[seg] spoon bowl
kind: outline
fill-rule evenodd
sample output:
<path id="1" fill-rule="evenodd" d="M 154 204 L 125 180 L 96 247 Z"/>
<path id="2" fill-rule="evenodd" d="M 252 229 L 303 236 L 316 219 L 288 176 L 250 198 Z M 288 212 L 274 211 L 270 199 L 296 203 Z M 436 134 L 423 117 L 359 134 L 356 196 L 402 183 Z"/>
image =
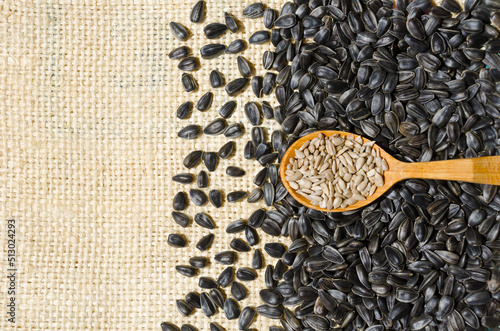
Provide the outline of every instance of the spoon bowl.
<path id="1" fill-rule="evenodd" d="M 351 133 L 340 131 L 323 130 L 312 133 L 300 138 L 291 145 L 285 153 L 280 164 L 280 174 L 283 184 L 287 190 L 298 202 L 306 207 L 326 212 L 340 212 L 349 211 L 364 207 L 372 203 L 390 189 L 393 185 L 402 180 L 412 178 L 464 181 L 483 184 L 496 185 L 500 185 L 500 156 L 494 156 L 465 159 L 458 159 L 442 161 L 422 162 L 409 163 L 398 161 L 375 143 L 371 148 L 378 151 L 381 157 L 385 159 L 388 165 L 388 169 L 383 173 L 384 185 L 376 189 L 374 193 L 366 198 L 366 200 L 357 202 L 344 208 L 328 209 L 313 205 L 310 201 L 295 191 L 290 185 L 286 178 L 285 172 L 289 163 L 291 158 L 295 157 L 295 151 L 301 147 L 306 141 L 316 138 L 320 133 L 327 137 L 337 134 L 342 137 L 352 136 L 355 138 L 360 137 L 364 143 L 370 142 L 370 140 Z"/>

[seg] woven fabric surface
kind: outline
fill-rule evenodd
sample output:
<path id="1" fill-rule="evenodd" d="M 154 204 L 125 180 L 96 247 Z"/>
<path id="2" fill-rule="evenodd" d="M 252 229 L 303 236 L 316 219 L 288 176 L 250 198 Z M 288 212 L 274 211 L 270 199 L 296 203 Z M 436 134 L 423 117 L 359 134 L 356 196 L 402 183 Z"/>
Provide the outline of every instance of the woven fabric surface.
<path id="1" fill-rule="evenodd" d="M 216 68 L 224 74 L 226 82 L 239 77 L 235 55 L 225 55 L 215 60 L 201 60 L 202 68 L 194 73 L 199 85 L 198 91 L 188 94 L 182 90 L 177 62 L 167 58 L 173 48 L 186 44 L 197 57 L 200 47 L 211 42 L 203 35 L 203 26 L 211 22 L 224 22 L 224 11 L 232 13 L 244 23 L 245 28 L 235 34 L 227 33 L 219 40 L 226 45 L 238 37 L 247 40 L 252 33 L 263 28 L 262 20 L 245 20 L 240 13 L 249 1 L 207 1 L 206 18 L 203 24 L 193 24 L 188 20 L 194 1 L 42 1 L 7 1 L 0 5 L 0 94 L 1 178 L 2 248 L 7 246 L 7 219 L 16 219 L 17 266 L 16 293 L 16 324 L 10 323 L 2 311 L 0 329 L 41 330 L 107 329 L 134 330 L 159 330 L 161 321 L 170 321 L 180 325 L 187 322 L 207 331 L 209 320 L 199 311 L 187 318 L 176 312 L 175 299 L 182 299 L 189 290 L 201 291 L 197 286 L 198 276 L 217 277 L 223 267 L 214 261 L 195 278 L 187 278 L 175 272 L 174 265 L 187 263 L 190 256 L 212 256 L 217 252 L 228 249 L 230 240 L 238 235 L 225 234 L 225 227 L 231 221 L 249 216 L 251 212 L 264 204 L 226 203 L 222 208 L 189 206 L 185 213 L 191 216 L 200 211 L 209 212 L 218 226 L 212 232 L 192 224 L 184 230 L 171 219 L 173 195 L 180 190 L 187 192 L 197 185 L 183 186 L 172 181 L 171 176 L 182 171 L 197 174 L 203 165 L 190 170 L 183 168 L 182 159 L 191 150 L 217 151 L 227 140 L 224 136 L 207 137 L 186 141 L 177 138 L 177 130 L 190 123 L 204 125 L 217 117 L 220 106 L 230 99 L 222 88 L 213 91 L 215 96 L 213 106 L 205 114 L 194 109 L 192 117 L 182 121 L 176 118 L 176 108 L 186 100 L 196 102 L 201 95 L 209 90 L 208 73 Z M 216 171 L 209 174 L 209 189 L 218 188 L 227 193 L 237 189 L 249 191 L 254 188 L 252 178 L 260 168 L 257 163 L 243 159 L 243 147 L 250 138 L 250 125 L 243 115 L 243 104 L 254 99 L 249 88 L 235 99 L 239 107 L 228 123 L 241 122 L 246 126 L 246 135 L 236 140 L 236 154 L 228 160 L 221 160 Z M 261 54 L 272 45 L 250 45 L 241 55 L 255 64 L 257 74 L 261 73 Z M 250 294 L 240 307 L 259 305 L 258 291 L 263 288 L 263 271 L 259 280 L 246 284 Z M 171 20 L 181 22 L 190 29 L 192 36 L 184 43 L 174 39 L 168 25 Z M 171 248 L 166 242 L 169 233 L 181 233 L 189 240 L 189 246 L 183 249 Z M 202 253 L 195 249 L 196 242 L 209 231 L 217 236 L 210 250 Z M 242 178 L 229 178 L 224 173 L 228 165 L 242 166 L 248 174 Z M 211 319 L 229 330 L 236 329 L 237 321 L 227 321 L 220 312 Z M 262 330 L 275 323 L 259 316 L 251 327 Z M 251 253 L 240 253 L 236 266 L 250 266 Z M 5 274 L 2 274 L 2 293 L 0 303 L 3 311 L 7 303 Z M 272 239 L 261 234 L 260 248 Z M 282 1 L 266 2 L 271 7 L 280 8 Z M 2 273 L 7 273 L 5 254 L 2 258 Z"/>

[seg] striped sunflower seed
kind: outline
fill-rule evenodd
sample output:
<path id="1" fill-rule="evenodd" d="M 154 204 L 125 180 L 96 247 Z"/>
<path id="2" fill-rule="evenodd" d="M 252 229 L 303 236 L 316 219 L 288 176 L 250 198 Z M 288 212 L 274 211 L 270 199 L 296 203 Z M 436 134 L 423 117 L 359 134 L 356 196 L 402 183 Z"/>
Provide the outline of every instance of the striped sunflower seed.
<path id="1" fill-rule="evenodd" d="M 206 257 L 193 257 L 189 259 L 189 264 L 193 267 L 197 269 L 203 268 L 207 266 L 208 260 Z"/>
<path id="2" fill-rule="evenodd" d="M 190 101 L 188 101 L 183 103 L 178 107 L 177 112 L 177 117 L 180 119 L 185 119 L 190 115 L 192 108 L 192 102 Z"/>
<path id="3" fill-rule="evenodd" d="M 179 248 L 185 247 L 187 245 L 186 241 L 181 235 L 177 234 L 169 234 L 168 239 L 167 237 L 167 242 L 170 246 L 174 247 Z"/>
<path id="4" fill-rule="evenodd" d="M 245 191 L 234 191 L 229 193 L 228 193 L 226 198 L 229 203 L 234 203 L 240 201 L 247 196 L 247 192 Z"/>
<path id="5" fill-rule="evenodd" d="M 245 50 L 246 46 L 246 44 L 244 40 L 240 39 L 237 39 L 235 40 L 229 44 L 225 51 L 226 54 L 236 54 Z"/>
<path id="6" fill-rule="evenodd" d="M 269 32 L 265 30 L 261 30 L 254 33 L 250 36 L 249 41 L 250 44 L 261 44 L 265 43 L 269 41 L 271 36 Z"/>
<path id="7" fill-rule="evenodd" d="M 172 213 L 172 217 L 177 224 L 184 228 L 188 226 L 191 221 L 191 218 L 185 214 L 180 212 L 174 211 Z"/>
<path id="8" fill-rule="evenodd" d="M 239 25 L 235 18 L 230 14 L 226 12 L 224 14 L 225 18 L 225 22 L 229 30 L 233 33 L 237 32 L 239 29 Z"/>
<path id="9" fill-rule="evenodd" d="M 238 167 L 232 166 L 228 166 L 226 169 L 226 174 L 232 177 L 241 177 L 245 175 L 245 171 L 242 169 Z"/>
<path id="10" fill-rule="evenodd" d="M 187 73 L 183 73 L 181 78 L 181 82 L 183 87 L 185 91 L 189 93 L 190 92 L 196 91 L 198 87 L 198 85 L 195 79 L 192 75 Z"/>
<path id="11" fill-rule="evenodd" d="M 202 112 L 206 111 L 211 106 L 213 99 L 213 93 L 211 92 L 207 92 L 201 97 L 197 103 L 196 102 L 195 108 Z"/>
<path id="12" fill-rule="evenodd" d="M 208 234 L 200 239 L 196 245 L 196 248 L 201 251 L 205 251 L 210 248 L 214 238 L 214 235 L 212 234 Z"/>
<path id="13" fill-rule="evenodd" d="M 230 117 L 233 113 L 237 105 L 235 101 L 228 101 L 221 107 L 219 111 L 219 115 L 226 119 Z"/>
<path id="14" fill-rule="evenodd" d="M 215 227 L 215 225 L 212 219 L 208 214 L 202 212 L 195 214 L 194 220 L 197 224 L 204 228 L 210 229 L 214 229 Z"/>
<path id="15" fill-rule="evenodd" d="M 208 171 L 212 172 L 215 171 L 216 168 L 218 163 L 218 156 L 216 152 L 206 152 L 205 154 L 204 152 L 203 159 L 204 163 Z"/>
<path id="16" fill-rule="evenodd" d="M 229 141 L 220 148 L 218 152 L 219 157 L 223 159 L 226 159 L 231 156 L 234 150 L 235 144 L 233 141 Z"/>
<path id="17" fill-rule="evenodd" d="M 190 197 L 193 203 L 198 206 L 202 206 L 205 205 L 208 200 L 208 199 L 205 193 L 202 191 L 198 189 L 191 189 L 189 192 Z"/>
<path id="18" fill-rule="evenodd" d="M 219 208 L 222 206 L 222 196 L 220 191 L 215 189 L 210 191 L 208 196 L 209 200 L 214 207 Z"/>
<path id="19" fill-rule="evenodd" d="M 199 0 L 201 1 L 196 2 L 191 11 L 190 18 L 191 22 L 196 23 L 200 23 L 203 21 L 205 13 L 205 3 L 203 0 Z"/>
<path id="20" fill-rule="evenodd" d="M 225 82 L 224 78 L 220 72 L 216 70 L 212 70 L 210 74 L 209 81 L 210 84 L 212 88 L 216 88 L 223 87 L 225 83 Z"/>
<path id="21" fill-rule="evenodd" d="M 247 291 L 245 287 L 240 283 L 236 281 L 234 281 L 231 283 L 231 287 L 230 291 L 232 296 L 235 300 L 240 301 L 247 297 Z"/>
<path id="22" fill-rule="evenodd" d="M 238 78 L 226 84 L 225 89 L 228 95 L 230 96 L 234 96 L 244 89 L 250 80 L 247 78 Z"/>
<path id="23" fill-rule="evenodd" d="M 184 300 L 176 300 L 176 305 L 179 312 L 184 316 L 189 316 L 193 312 L 193 308 L 188 305 Z"/>
<path id="24" fill-rule="evenodd" d="M 183 184 L 189 184 L 193 182 L 194 181 L 194 177 L 192 174 L 186 173 L 181 173 L 174 175 L 172 178 L 173 181 Z"/>
<path id="25" fill-rule="evenodd" d="M 184 58 L 179 62 L 178 67 L 179 69 L 183 71 L 194 71 L 198 69 L 199 67 L 199 62 L 197 58 L 192 56 L 189 56 Z"/>
<path id="26" fill-rule="evenodd" d="M 189 54 L 189 48 L 186 46 L 181 46 L 172 50 L 168 55 L 170 59 L 181 59 L 187 57 Z"/>
<path id="27" fill-rule="evenodd" d="M 227 267 L 222 271 L 217 280 L 217 283 L 222 287 L 227 287 L 233 280 L 233 267 Z"/>
<path id="28" fill-rule="evenodd" d="M 224 265 L 229 265 L 233 264 L 236 258 L 236 256 L 235 252 L 231 251 L 225 251 L 215 254 L 214 258 L 216 262 L 217 262 Z"/>
<path id="29" fill-rule="evenodd" d="M 211 44 L 205 45 L 200 48 L 200 53 L 203 59 L 213 59 L 218 57 L 222 54 L 223 54 L 226 49 L 226 45 L 215 43 L 217 44 Z"/>
<path id="30" fill-rule="evenodd" d="M 170 22 L 170 27 L 173 34 L 178 40 L 183 41 L 187 40 L 187 39 L 189 35 L 188 31 L 185 27 L 180 24 L 176 22 Z"/>
<path id="31" fill-rule="evenodd" d="M 210 23 L 204 27 L 204 33 L 207 39 L 215 39 L 219 37 L 225 33 L 228 27 L 224 24 L 220 23 Z"/>
<path id="32" fill-rule="evenodd" d="M 201 131 L 202 131 L 200 126 L 195 124 L 191 124 L 181 129 L 178 133 L 178 137 L 182 139 L 188 140 L 197 138 L 201 133 Z"/>
<path id="33" fill-rule="evenodd" d="M 177 211 L 181 211 L 187 208 L 187 200 L 185 192 L 179 192 L 175 194 L 173 201 L 173 209 Z"/>

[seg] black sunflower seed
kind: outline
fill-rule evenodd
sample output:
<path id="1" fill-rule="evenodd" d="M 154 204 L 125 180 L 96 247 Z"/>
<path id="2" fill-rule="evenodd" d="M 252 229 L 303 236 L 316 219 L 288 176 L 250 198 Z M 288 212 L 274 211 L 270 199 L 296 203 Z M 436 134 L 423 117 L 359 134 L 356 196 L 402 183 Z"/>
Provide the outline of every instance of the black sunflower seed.
<path id="1" fill-rule="evenodd" d="M 171 323 L 167 322 L 162 322 L 161 325 L 162 331 L 181 331 L 177 326 Z"/>
<path id="2" fill-rule="evenodd" d="M 236 54 L 245 50 L 246 46 L 246 44 L 244 40 L 240 39 L 236 39 L 228 45 L 225 51 L 225 53 L 230 54 Z"/>
<path id="3" fill-rule="evenodd" d="M 230 247 L 236 251 L 241 252 L 246 252 L 250 251 L 250 248 L 246 242 L 239 238 L 234 238 L 230 243 Z"/>
<path id="4" fill-rule="evenodd" d="M 292 13 L 288 13 L 290 14 L 281 15 L 274 23 L 277 28 L 284 28 L 284 29 L 288 28 L 292 28 L 297 22 L 297 16 L 294 14 Z"/>
<path id="5" fill-rule="evenodd" d="M 284 254 L 286 252 L 286 248 L 283 244 L 279 243 L 267 243 L 266 245 L 265 243 L 264 249 L 269 256 L 276 258 L 281 258 Z"/>
<path id="6" fill-rule="evenodd" d="M 252 259 L 252 268 L 255 269 L 262 269 L 263 267 L 264 262 L 264 258 L 262 253 L 260 249 L 255 249 Z"/>
<path id="7" fill-rule="evenodd" d="M 230 320 L 238 318 L 240 315 L 240 310 L 239 305 L 235 300 L 231 298 L 227 298 L 224 303 L 224 312 L 227 319 Z"/>
<path id="8" fill-rule="evenodd" d="M 266 217 L 266 213 L 264 209 L 257 209 L 251 214 L 248 220 L 248 225 L 251 227 L 255 228 L 259 228 L 262 224 Z"/>
<path id="9" fill-rule="evenodd" d="M 189 259 L 189 264 L 193 267 L 198 269 L 206 267 L 208 260 L 206 257 L 193 257 Z"/>
<path id="10" fill-rule="evenodd" d="M 216 88 L 223 87 L 225 83 L 225 82 L 224 78 L 220 72 L 216 70 L 212 70 L 209 77 L 209 82 L 212 88 Z"/>
<path id="11" fill-rule="evenodd" d="M 207 44 L 209 45 L 205 45 L 200 48 L 200 53 L 203 59 L 213 59 L 221 55 L 226 50 L 226 46 L 222 44 Z"/>
<path id="12" fill-rule="evenodd" d="M 196 268 L 189 266 L 180 265 L 175 267 L 175 269 L 181 274 L 187 277 L 192 277 L 196 275 Z"/>
<path id="13" fill-rule="evenodd" d="M 243 128 L 242 124 L 238 123 L 234 123 L 230 125 L 229 125 L 224 132 L 224 134 L 227 138 L 232 139 L 234 139 L 240 137 L 243 133 Z"/>
<path id="14" fill-rule="evenodd" d="M 187 208 L 187 200 L 185 192 L 177 192 L 173 199 L 173 209 L 177 211 L 181 211 Z"/>
<path id="15" fill-rule="evenodd" d="M 234 191 L 229 193 L 228 193 L 226 198 L 229 203 L 232 203 L 240 201 L 247 196 L 247 192 L 245 191 Z"/>
<path id="16" fill-rule="evenodd" d="M 209 325 L 210 329 L 210 331 L 224 331 L 224 329 L 219 325 L 215 323 L 211 322 Z"/>
<path id="17" fill-rule="evenodd" d="M 193 308 L 187 304 L 184 300 L 176 300 L 176 305 L 179 312 L 184 316 L 188 316 L 193 312 Z"/>
<path id="18" fill-rule="evenodd" d="M 263 192 L 262 189 L 258 188 L 255 188 L 255 189 L 251 191 L 247 198 L 247 202 L 250 203 L 255 203 L 261 200 L 263 196 Z"/>
<path id="19" fill-rule="evenodd" d="M 211 172 L 215 171 L 216 168 L 218 163 L 218 156 L 216 152 L 205 152 L 203 156 L 203 160 L 206 168 Z"/>
<path id="20" fill-rule="evenodd" d="M 198 137 L 201 133 L 201 128 L 200 126 L 195 124 L 191 124 L 181 129 L 178 133 L 178 137 L 185 140 L 194 139 Z"/>
<path id="21" fill-rule="evenodd" d="M 203 21 L 205 12 L 205 2 L 202 0 L 200 0 L 194 5 L 191 11 L 190 18 L 191 22 L 196 23 L 200 23 Z"/>
<path id="22" fill-rule="evenodd" d="M 238 233 L 244 231 L 247 225 L 243 220 L 235 220 L 228 224 L 228 225 L 226 228 L 226 232 L 229 233 Z"/>
<path id="23" fill-rule="evenodd" d="M 196 205 L 199 206 L 203 206 L 208 200 L 207 196 L 206 195 L 202 190 L 196 189 L 191 189 L 189 192 L 190 197 L 192 202 Z"/>
<path id="24" fill-rule="evenodd" d="M 219 289 L 215 288 L 209 292 L 210 297 L 216 306 L 217 306 L 222 309 L 223 309 L 224 305 L 224 299 L 222 294 Z"/>
<path id="25" fill-rule="evenodd" d="M 252 75 L 252 68 L 249 62 L 244 58 L 240 56 L 238 56 L 237 59 L 237 63 L 238 69 L 240 73 L 243 77 L 248 77 Z"/>
<path id="26" fill-rule="evenodd" d="M 280 236 L 282 230 L 280 225 L 276 221 L 269 219 L 265 219 L 261 226 L 262 230 L 267 234 L 274 236 Z"/>
<path id="27" fill-rule="evenodd" d="M 236 273 L 236 277 L 241 281 L 252 281 L 256 279 L 257 278 L 257 274 L 253 269 L 245 267 L 242 267 L 238 269 Z"/>
<path id="28" fill-rule="evenodd" d="M 208 234 L 200 239 L 196 245 L 196 248 L 200 250 L 200 251 L 204 251 L 208 249 L 211 245 L 213 241 L 214 237 L 214 235 L 212 234 Z"/>
<path id="29" fill-rule="evenodd" d="M 244 107 L 244 111 L 245 115 L 249 121 L 253 126 L 259 125 L 261 121 L 261 113 L 257 103 L 253 102 L 247 102 Z"/>
<path id="30" fill-rule="evenodd" d="M 262 306 L 258 306 L 256 310 L 259 315 L 272 319 L 279 319 L 282 317 L 283 313 L 283 308 L 282 306 L 274 307 L 267 305 L 260 305 Z"/>
<path id="31" fill-rule="evenodd" d="M 185 27 L 180 24 L 176 22 L 170 22 L 170 27 L 173 34 L 178 40 L 183 41 L 187 40 L 187 39 L 189 35 L 188 31 Z"/>
<path id="32" fill-rule="evenodd" d="M 232 177 L 241 177 L 245 175 L 245 171 L 242 169 L 238 167 L 232 166 L 228 166 L 226 169 L 226 174 Z"/>
<path id="33" fill-rule="evenodd" d="M 232 15 L 226 12 L 224 13 L 225 17 L 225 21 L 226 25 L 231 32 L 233 33 L 237 32 L 239 28 L 239 24 L 238 23 Z"/>
<path id="34" fill-rule="evenodd" d="M 219 190 L 213 189 L 215 190 L 211 190 L 208 195 L 209 200 L 214 207 L 219 208 L 222 206 L 222 196 Z"/>
<path id="35" fill-rule="evenodd" d="M 207 277 L 201 277 L 199 278 L 199 282 L 198 284 L 200 288 L 207 289 L 214 289 L 218 287 L 218 285 L 214 279 Z"/>
<path id="36" fill-rule="evenodd" d="M 244 149 L 244 158 L 249 160 L 254 158 L 255 156 L 255 149 L 254 145 L 252 141 L 248 141 L 245 146 Z"/>
<path id="37" fill-rule="evenodd" d="M 183 103 L 178 107 L 177 112 L 177 117 L 180 119 L 184 119 L 188 117 L 191 112 L 192 106 L 192 102 L 188 101 Z"/>
<path id="38" fill-rule="evenodd" d="M 249 80 L 248 78 L 238 78 L 228 83 L 225 87 L 225 89 L 228 95 L 233 96 L 235 95 L 244 89 L 247 84 L 248 84 Z"/>
<path id="39" fill-rule="evenodd" d="M 263 4 L 259 2 L 258 2 L 251 4 L 244 8 L 242 13 L 245 18 L 248 18 L 253 19 L 262 17 L 264 13 L 265 8 Z"/>
<path id="40" fill-rule="evenodd" d="M 210 229 L 214 229 L 215 227 L 215 225 L 211 217 L 207 214 L 200 212 L 195 215 L 194 220 L 197 224 L 205 228 Z"/>
<path id="41" fill-rule="evenodd" d="M 174 175 L 172 178 L 173 181 L 183 184 L 189 184 L 193 182 L 194 181 L 194 177 L 192 174 L 186 173 L 181 173 Z"/>
<path id="42" fill-rule="evenodd" d="M 250 44 L 261 44 L 265 43 L 269 41 L 271 36 L 269 32 L 265 30 L 261 30 L 254 33 L 250 36 L 249 41 Z"/>
<path id="43" fill-rule="evenodd" d="M 263 187 L 263 192 L 264 202 L 265 202 L 267 206 L 271 206 L 274 202 L 275 198 L 275 189 L 273 184 L 271 183 L 265 183 Z"/>
<path id="44" fill-rule="evenodd" d="M 222 271 L 217 280 L 217 283 L 222 287 L 227 287 L 233 280 L 233 267 L 227 267 Z"/>
<path id="45" fill-rule="evenodd" d="M 168 56 L 169 56 L 170 59 L 181 59 L 187 57 L 189 54 L 189 48 L 186 46 L 182 46 L 177 48 L 176 48 L 171 51 Z"/>
<path id="46" fill-rule="evenodd" d="M 179 248 L 185 247 L 187 244 L 185 239 L 181 235 L 177 234 L 169 234 L 168 239 L 167 237 L 167 242 L 170 246 L 174 247 Z"/>
<path id="47" fill-rule="evenodd" d="M 189 93 L 189 92 L 196 91 L 198 87 L 197 81 L 195 79 L 192 75 L 187 73 L 183 73 L 181 78 L 181 82 L 184 90 Z M 182 119 L 188 116 L 181 117 L 177 116 Z"/>
<path id="48" fill-rule="evenodd" d="M 269 8 L 267 8 L 264 10 L 263 17 L 263 21 L 264 25 L 267 29 L 271 29 L 274 27 L 276 19 L 278 15 L 277 11 L 273 9 Z"/>
<path id="49" fill-rule="evenodd" d="M 215 254 L 214 258 L 216 262 L 217 262 L 224 265 L 229 265 L 233 264 L 236 258 L 236 256 L 235 252 L 231 251 L 225 251 Z"/>
<path id="50" fill-rule="evenodd" d="M 234 150 L 234 147 L 235 145 L 233 141 L 229 141 L 229 142 L 225 144 L 219 149 L 218 153 L 219 157 L 223 159 L 227 159 L 230 155 L 231 156 Z"/>
<path id="51" fill-rule="evenodd" d="M 182 227 L 187 227 L 191 221 L 191 218 L 185 214 L 181 213 L 182 212 L 173 211 L 172 214 L 172 216 L 175 222 Z"/>
<path id="52" fill-rule="evenodd" d="M 238 322 L 238 326 L 239 330 L 245 330 L 249 328 L 249 327 L 252 323 L 255 317 L 256 313 L 255 309 L 252 307 L 245 307 L 242 311 L 239 318 Z"/>
<path id="53" fill-rule="evenodd" d="M 259 242 L 259 237 L 255 229 L 251 227 L 246 227 L 245 230 L 245 234 L 247 241 L 250 246 L 254 246 L 258 244 Z"/>
<path id="54" fill-rule="evenodd" d="M 204 292 L 203 291 L 200 295 L 201 311 L 208 317 L 210 317 L 214 315 L 217 311 L 216 307 L 213 302 L 210 298 L 208 294 Z"/>
<path id="55" fill-rule="evenodd" d="M 227 122 L 222 118 L 217 118 L 209 123 L 203 130 L 203 133 L 207 135 L 218 135 L 224 132 L 224 131 L 227 127 Z"/>
<path id="56" fill-rule="evenodd" d="M 196 102 L 195 108 L 203 112 L 207 110 L 211 105 L 213 100 L 213 93 L 211 92 L 207 92 L 201 97 L 197 103 Z"/>
<path id="57" fill-rule="evenodd" d="M 218 114 L 224 118 L 229 118 L 233 113 L 236 107 L 236 102 L 234 101 L 228 101 L 221 107 Z"/>
<path id="58" fill-rule="evenodd" d="M 251 80 L 251 84 L 252 90 L 255 95 L 257 98 L 261 98 L 262 97 L 263 89 L 263 80 L 262 76 L 253 76 Z"/>
<path id="59" fill-rule="evenodd" d="M 224 24 L 220 23 L 209 23 L 211 24 L 206 25 L 203 30 L 205 35 L 207 39 L 214 39 L 219 37 L 225 33 L 228 27 Z"/>
<path id="60" fill-rule="evenodd" d="M 197 58 L 192 56 L 190 56 L 185 58 L 184 58 L 179 62 L 178 67 L 180 70 L 185 71 L 194 71 L 199 68 L 199 63 Z"/>

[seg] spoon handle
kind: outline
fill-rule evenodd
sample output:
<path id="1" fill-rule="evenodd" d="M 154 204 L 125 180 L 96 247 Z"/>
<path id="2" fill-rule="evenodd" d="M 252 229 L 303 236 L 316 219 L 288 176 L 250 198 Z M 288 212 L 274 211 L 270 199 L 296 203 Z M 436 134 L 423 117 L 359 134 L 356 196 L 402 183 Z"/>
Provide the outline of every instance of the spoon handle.
<path id="1" fill-rule="evenodd" d="M 449 180 L 469 182 L 483 184 L 500 185 L 500 156 L 491 156 L 487 157 L 483 157 L 463 159 L 455 159 L 451 160 L 413 163 L 401 163 L 400 175 L 404 178 L 419 178 L 426 179 Z"/>

